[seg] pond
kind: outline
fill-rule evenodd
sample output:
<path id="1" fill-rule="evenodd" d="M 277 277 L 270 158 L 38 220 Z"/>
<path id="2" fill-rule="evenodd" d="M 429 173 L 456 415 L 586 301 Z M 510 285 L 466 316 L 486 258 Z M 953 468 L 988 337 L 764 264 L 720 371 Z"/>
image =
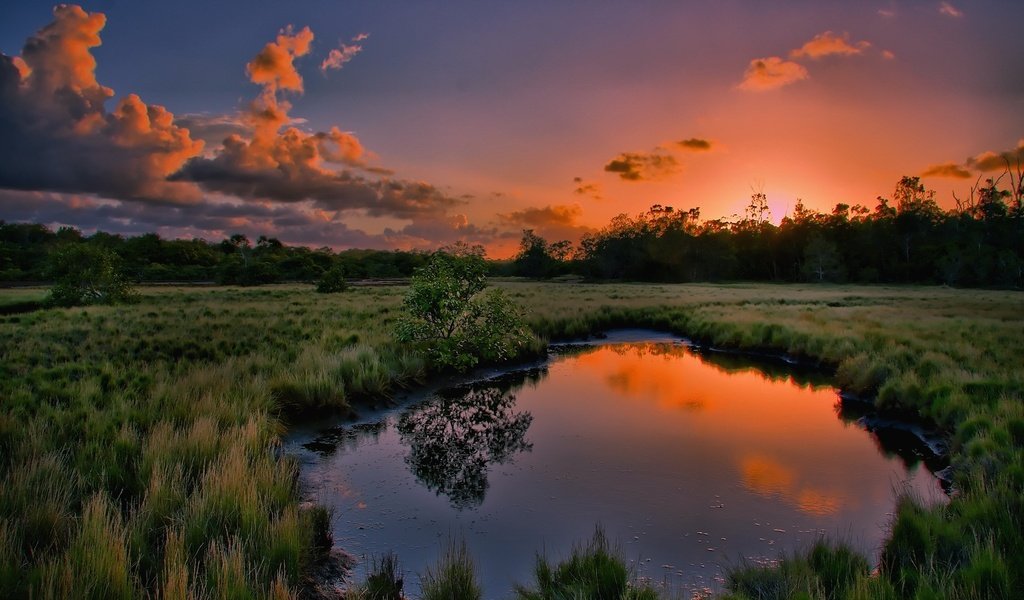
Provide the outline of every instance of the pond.
<path id="1" fill-rule="evenodd" d="M 515 583 L 530 584 L 537 552 L 559 560 L 600 525 L 639 575 L 676 590 L 720 588 L 722 568 L 746 560 L 770 560 L 803 547 L 823 535 L 841 538 L 875 559 L 898 491 L 908 489 L 929 500 L 943 495 L 933 471 L 944 465 L 906 425 L 882 421 L 841 401 L 826 375 L 780 363 L 703 350 L 676 338 L 645 332 L 624 332 L 602 344 L 559 346 L 543 364 L 409 397 L 396 408 L 364 414 L 361 419 L 316 433 L 294 431 L 288 449 L 301 460 L 303 482 L 315 501 L 334 508 L 334 544 L 356 558 L 355 579 L 364 578 L 370 557 L 397 552 L 409 592 L 417 590 L 417 575 L 434 562 L 448 539 L 465 539 L 489 598 L 507 597 Z"/>

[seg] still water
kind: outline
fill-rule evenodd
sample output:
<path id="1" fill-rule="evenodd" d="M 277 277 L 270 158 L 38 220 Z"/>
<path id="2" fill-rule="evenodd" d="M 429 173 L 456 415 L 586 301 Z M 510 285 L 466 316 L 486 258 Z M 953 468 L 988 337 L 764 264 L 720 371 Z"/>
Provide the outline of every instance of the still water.
<path id="1" fill-rule="evenodd" d="M 358 560 L 354 578 L 362 579 L 370 557 L 396 551 L 409 591 L 415 591 L 418 576 L 451 537 L 465 539 L 489 598 L 507 597 L 514 583 L 531 583 L 535 554 L 541 551 L 553 559 L 564 557 L 575 543 L 588 540 L 599 523 L 640 576 L 676 589 L 720 588 L 722 567 L 745 560 L 769 560 L 827 535 L 841 537 L 875 558 L 898 491 L 908 487 L 927 499 L 943 495 L 929 468 L 942 466 L 906 431 L 843 408 L 827 378 L 774 364 L 696 349 L 679 340 L 644 332 L 642 341 L 623 341 L 639 334 L 621 333 L 619 341 L 590 346 L 565 346 L 539 366 L 409 398 L 398 408 L 366 415 L 360 420 L 313 434 L 298 432 L 290 443 L 303 465 L 303 481 L 315 500 L 335 509 L 334 543 Z"/>

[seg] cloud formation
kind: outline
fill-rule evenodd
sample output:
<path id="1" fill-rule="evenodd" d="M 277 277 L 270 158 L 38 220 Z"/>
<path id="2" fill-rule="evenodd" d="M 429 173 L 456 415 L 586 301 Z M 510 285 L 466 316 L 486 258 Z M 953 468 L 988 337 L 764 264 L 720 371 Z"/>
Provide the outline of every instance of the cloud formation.
<path id="1" fill-rule="evenodd" d="M 662 180 L 680 172 L 681 167 L 677 159 L 669 154 L 656 150 L 648 153 L 636 152 L 625 152 L 618 155 L 604 166 L 604 171 L 616 174 L 624 181 L 655 181 Z"/>
<path id="2" fill-rule="evenodd" d="M 817 35 L 798 49 L 790 51 L 790 58 L 803 58 L 820 59 L 824 57 L 836 55 L 843 56 L 859 55 L 872 45 L 866 41 L 861 41 L 854 44 L 850 43 L 849 34 L 844 32 L 841 36 L 830 31 L 826 31 Z"/>
<path id="3" fill-rule="evenodd" d="M 710 151 L 712 148 L 712 142 L 708 140 L 699 138 L 689 138 L 674 143 L 675 145 L 683 150 L 697 152 Z"/>
<path id="4" fill-rule="evenodd" d="M 931 166 L 921 173 L 921 177 L 937 177 L 961 179 L 966 179 L 972 176 L 969 170 L 959 164 L 951 162 Z"/>
<path id="5" fill-rule="evenodd" d="M 1024 139 L 1020 139 L 1015 148 L 1004 151 L 987 151 L 966 159 L 963 163 L 949 162 L 931 166 L 922 172 L 922 177 L 942 177 L 963 179 L 972 178 L 972 171 L 981 173 L 990 172 L 1001 172 L 1009 168 L 1015 171 L 1024 168 Z"/>
<path id="6" fill-rule="evenodd" d="M 365 165 L 366 152 L 358 137 L 335 126 L 331 130 L 312 133 L 298 129 L 289 115 L 291 104 L 283 98 L 284 92 L 302 93 L 303 79 L 296 69 L 294 61 L 309 52 L 313 34 L 307 27 L 297 32 L 289 26 L 281 31 L 274 42 L 268 43 L 246 67 L 251 82 L 262 86 L 262 91 L 238 117 L 252 134 L 233 133 L 224 138 L 222 147 L 213 155 L 194 157 L 174 176 L 174 180 L 195 182 L 204 189 L 245 199 L 290 202 L 312 201 L 320 208 L 327 210 L 366 209 L 370 215 L 406 218 L 426 214 L 438 215 L 463 202 L 449 197 L 429 183 L 370 177 L 350 169 L 357 169 L 376 175 L 388 175 L 391 171 Z"/>
<path id="7" fill-rule="evenodd" d="M 1001 171 L 1006 169 L 1008 165 L 1012 168 L 1018 168 L 1024 165 L 1024 139 L 1020 139 L 1016 148 L 1005 151 L 986 151 L 974 157 L 970 158 L 966 161 L 966 166 L 977 170 L 986 172 L 991 171 Z"/>
<path id="8" fill-rule="evenodd" d="M 582 213 L 580 205 L 550 205 L 542 208 L 532 207 L 509 213 L 499 214 L 499 218 L 508 223 L 530 227 L 541 227 L 554 225 L 565 226 L 574 226 Z"/>
<path id="9" fill-rule="evenodd" d="M 944 1 L 939 3 L 938 11 L 942 15 L 953 18 L 960 18 L 964 16 L 963 12 L 954 6 L 951 2 Z"/>
<path id="10" fill-rule="evenodd" d="M 349 44 L 342 43 L 338 48 L 331 50 L 326 58 L 321 63 L 320 70 L 325 73 L 329 70 L 341 69 L 343 65 L 350 61 L 359 53 L 363 50 L 362 45 L 357 43 L 369 38 L 369 34 L 365 33 L 361 33 L 354 36 Z"/>
<path id="11" fill-rule="evenodd" d="M 601 184 L 597 182 L 586 182 L 580 177 L 575 177 L 573 180 L 575 187 L 572 194 L 583 196 L 586 196 L 595 200 L 603 200 Z"/>
<path id="12" fill-rule="evenodd" d="M 510 235 L 519 240 L 521 230 L 530 229 L 540 236 L 550 241 L 567 240 L 575 243 L 585 234 L 593 232 L 593 228 L 580 224 L 583 209 L 577 204 L 571 205 L 551 205 L 543 207 L 530 207 L 517 211 L 497 215 L 503 225 L 516 227 L 515 233 Z"/>
<path id="13" fill-rule="evenodd" d="M 737 88 L 745 91 L 760 92 L 777 89 L 810 78 L 807 69 L 798 63 L 785 60 L 777 56 L 753 59 L 745 71 L 743 79 Z"/>
<path id="14" fill-rule="evenodd" d="M 167 177 L 202 150 L 204 142 L 192 139 L 188 130 L 175 124 L 173 115 L 162 106 L 145 104 L 135 93 L 123 97 L 109 113 L 103 104 L 114 96 L 114 91 L 100 84 L 95 77 L 96 62 L 90 50 L 101 44 L 100 33 L 107 21 L 101 13 L 89 13 L 74 5 L 58 5 L 54 10 L 54 20 L 27 40 L 20 56 L 0 55 L 0 149 L 0 187 L 27 190 L 46 190 L 97 194 L 122 198 L 171 202 L 198 202 L 200 193 L 193 184 L 168 182 Z"/>

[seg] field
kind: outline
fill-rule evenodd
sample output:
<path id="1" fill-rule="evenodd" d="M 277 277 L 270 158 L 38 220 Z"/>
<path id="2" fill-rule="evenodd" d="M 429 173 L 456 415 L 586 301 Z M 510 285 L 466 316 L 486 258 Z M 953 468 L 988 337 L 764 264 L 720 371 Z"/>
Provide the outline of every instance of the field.
<path id="1" fill-rule="evenodd" d="M 257 288 L 143 288 L 141 303 L 126 306 L 44 310 L 0 316 L 0 597 L 233 597 L 286 598 L 316 593 L 316 571 L 331 541 L 325 537 L 330 514 L 299 503 L 295 466 L 277 451 L 277 440 L 290 420 L 329 411 L 344 412 L 430 378 L 424 360 L 392 339 L 405 287 L 357 286 L 342 294 L 315 294 L 310 286 L 288 285 Z M 826 597 L 895 597 L 934 594 L 968 598 L 1006 595 L 1024 585 L 1024 522 L 1024 294 L 926 287 L 587 284 L 502 281 L 497 284 L 525 309 L 542 351 L 544 340 L 579 336 L 621 325 L 665 329 L 724 347 L 789 354 L 833 367 L 840 387 L 875 399 L 880 408 L 932 421 L 949 432 L 957 493 L 948 507 L 924 507 L 900 498 L 878 578 L 858 572 L 834 586 L 810 555 L 790 558 L 775 569 L 737 569 L 729 583 L 737 597 L 755 597 L 761 588 Z M 40 298 L 39 290 L 2 290 L 0 305 Z"/>

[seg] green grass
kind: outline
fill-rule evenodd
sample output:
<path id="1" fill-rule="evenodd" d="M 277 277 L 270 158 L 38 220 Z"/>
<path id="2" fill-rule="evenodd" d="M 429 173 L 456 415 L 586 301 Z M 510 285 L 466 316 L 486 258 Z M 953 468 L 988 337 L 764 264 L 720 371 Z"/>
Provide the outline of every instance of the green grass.
<path id="1" fill-rule="evenodd" d="M 552 564 L 544 556 L 538 556 L 535 571 L 535 581 L 533 587 L 517 586 L 515 592 L 516 600 L 565 600 L 578 599 L 601 600 L 657 600 L 658 592 L 649 586 L 635 582 L 620 552 L 611 546 L 602 530 L 598 529 L 591 540 L 584 545 L 577 545 L 567 558 L 556 564 Z"/>
<path id="2" fill-rule="evenodd" d="M 421 575 L 420 588 L 420 597 L 424 600 L 482 600 L 482 590 L 477 579 L 473 563 L 464 541 L 457 542 L 450 540 L 441 555 L 436 566 L 430 567 Z"/>
<path id="3" fill-rule="evenodd" d="M 91 597 L 98 588 L 123 597 L 290 597 L 310 588 L 309 577 L 322 554 L 329 520 L 321 510 L 300 507 L 295 465 L 275 451 L 288 422 L 332 411 L 344 413 L 430 378 L 424 359 L 393 341 L 392 332 L 405 287 L 356 287 L 343 294 L 315 294 L 311 286 L 292 285 L 257 288 L 144 287 L 139 305 L 43 310 L 0 316 L 0 597 Z M 1024 587 L 1024 419 L 1024 295 L 1013 292 L 914 287 L 531 283 L 504 281 L 497 284 L 526 309 L 532 329 L 546 339 L 573 337 L 619 326 L 644 326 L 676 332 L 721 347 L 791 355 L 834 368 L 839 386 L 874 399 L 884 409 L 930 420 L 948 432 L 958 493 L 948 505 L 929 507 L 910 499 L 899 500 L 878 577 L 858 576 L 846 586 L 818 574 L 812 597 L 896 597 L 900 596 L 993 597 Z M 26 299 L 24 290 L 0 290 L 0 305 Z M 85 547 L 105 548 L 101 557 L 88 556 Z M 796 558 L 811 565 L 811 555 Z"/>

